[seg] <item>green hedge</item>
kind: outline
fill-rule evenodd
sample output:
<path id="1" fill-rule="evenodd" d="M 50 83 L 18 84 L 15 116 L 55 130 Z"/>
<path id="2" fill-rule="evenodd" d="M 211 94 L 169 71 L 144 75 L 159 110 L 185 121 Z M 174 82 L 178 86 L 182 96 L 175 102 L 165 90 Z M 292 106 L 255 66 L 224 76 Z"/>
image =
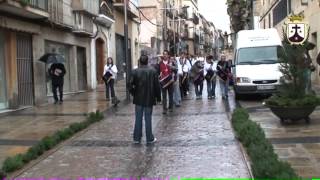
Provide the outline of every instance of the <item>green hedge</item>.
<path id="1" fill-rule="evenodd" d="M 267 140 L 263 131 L 259 124 L 249 119 L 249 114 L 245 109 L 239 108 L 233 112 L 232 121 L 233 127 L 236 133 L 237 138 L 239 139 L 246 149 L 247 153 L 251 160 L 251 168 L 253 172 L 254 178 L 265 179 L 289 179 L 291 180 L 300 178 L 294 171 L 291 166 L 287 163 L 279 160 L 278 156 L 274 151 L 272 144 Z"/>
<path id="2" fill-rule="evenodd" d="M 88 115 L 86 120 L 82 122 L 76 123 L 71 124 L 70 126 L 62 130 L 60 130 L 56 131 L 53 135 L 42 138 L 42 140 L 30 148 L 29 148 L 27 152 L 23 154 L 18 154 L 12 157 L 8 157 L 4 162 L 0 171 L 0 179 L 4 178 L 6 174 L 10 173 L 22 168 L 24 165 L 37 158 L 43 154 L 44 152 L 49 150 L 55 147 L 55 146 L 71 137 L 76 133 L 86 128 L 90 125 L 96 122 L 101 121 L 104 117 L 102 112 L 96 111 L 97 112 L 93 112 Z"/>

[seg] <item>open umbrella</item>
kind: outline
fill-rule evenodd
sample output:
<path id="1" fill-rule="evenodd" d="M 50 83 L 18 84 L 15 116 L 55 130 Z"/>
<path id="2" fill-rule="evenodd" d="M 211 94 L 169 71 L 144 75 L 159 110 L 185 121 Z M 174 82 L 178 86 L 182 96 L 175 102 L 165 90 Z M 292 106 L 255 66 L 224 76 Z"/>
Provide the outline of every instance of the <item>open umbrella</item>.
<path id="1" fill-rule="evenodd" d="M 43 62 L 48 64 L 55 63 L 61 63 L 65 62 L 65 58 L 61 55 L 56 53 L 48 53 L 44 55 L 39 59 L 39 60 Z"/>

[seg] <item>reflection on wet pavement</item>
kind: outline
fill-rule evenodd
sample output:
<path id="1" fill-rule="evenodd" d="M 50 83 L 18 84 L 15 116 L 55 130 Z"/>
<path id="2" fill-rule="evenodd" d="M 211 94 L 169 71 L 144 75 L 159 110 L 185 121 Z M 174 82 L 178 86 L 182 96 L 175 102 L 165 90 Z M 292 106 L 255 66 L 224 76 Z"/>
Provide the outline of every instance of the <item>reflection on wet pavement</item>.
<path id="1" fill-rule="evenodd" d="M 52 134 L 56 131 L 66 127 L 71 123 L 84 121 L 86 117 L 86 113 L 92 112 L 98 110 L 104 111 L 110 107 L 110 103 L 106 102 L 104 97 L 104 86 L 100 86 L 97 90 L 88 92 L 71 95 L 68 95 L 62 105 L 49 104 L 26 109 L 14 112 L 4 116 L 0 116 L 0 163 L 2 163 L 6 157 L 26 152 L 29 147 L 37 142 L 44 137 Z M 123 91 L 124 87 L 123 82 L 119 82 L 116 88 L 119 96 L 124 97 Z"/>
<path id="2" fill-rule="evenodd" d="M 248 169 L 244 160 L 237 141 L 234 136 L 228 116 L 228 111 L 235 107 L 235 104 L 230 96 L 229 102 L 223 101 L 219 96 L 214 100 L 207 100 L 205 95 L 202 100 L 188 100 L 184 101 L 182 107 L 175 109 L 173 113 L 166 115 L 162 115 L 162 107 L 157 105 L 154 109 L 153 124 L 153 131 L 158 140 L 156 144 L 147 146 L 144 141 L 139 145 L 133 145 L 132 140 L 132 134 L 134 122 L 134 105 L 128 105 L 119 107 L 105 116 L 105 120 L 94 125 L 85 133 L 69 142 L 60 149 L 42 161 L 23 173 L 20 177 L 57 177 L 66 178 L 89 177 L 164 177 L 203 177 L 246 178 L 250 177 Z"/>

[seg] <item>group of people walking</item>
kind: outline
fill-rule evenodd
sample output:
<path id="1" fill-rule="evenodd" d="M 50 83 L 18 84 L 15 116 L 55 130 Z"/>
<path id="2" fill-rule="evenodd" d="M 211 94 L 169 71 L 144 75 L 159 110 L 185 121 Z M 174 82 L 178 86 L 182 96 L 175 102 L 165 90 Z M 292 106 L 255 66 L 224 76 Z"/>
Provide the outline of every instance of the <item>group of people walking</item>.
<path id="1" fill-rule="evenodd" d="M 216 97 L 215 90 L 217 80 L 221 81 L 220 82 L 222 96 L 224 99 L 228 98 L 228 93 L 229 81 L 231 77 L 231 68 L 230 63 L 226 60 L 226 56 L 222 55 L 220 61 L 214 60 L 213 56 L 209 56 L 205 58 L 195 58 L 183 53 L 178 57 L 170 57 L 168 51 L 164 51 L 158 63 L 154 66 L 148 66 L 148 56 L 142 55 L 139 60 L 139 67 L 133 70 L 130 76 L 130 80 L 128 85 L 130 93 L 133 95 L 133 102 L 135 105 L 135 123 L 133 137 L 134 143 L 139 144 L 141 143 L 142 133 L 142 121 L 144 115 L 145 123 L 147 144 L 152 144 L 157 140 L 152 133 L 152 116 L 153 106 L 162 101 L 163 111 L 163 115 L 173 111 L 174 105 L 180 107 L 182 100 L 189 95 L 190 82 L 194 84 L 196 97 L 198 99 L 202 99 L 203 84 L 205 80 L 207 83 L 208 99 L 212 99 Z"/>
<path id="2" fill-rule="evenodd" d="M 173 106 L 180 107 L 182 100 L 188 96 L 189 92 L 190 84 L 194 84 L 196 99 L 202 99 L 203 84 L 205 80 L 207 84 L 208 99 L 214 99 L 216 96 L 215 89 L 216 91 L 216 83 L 218 79 L 220 82 L 222 98 L 228 98 L 228 93 L 229 81 L 232 77 L 231 72 L 231 65 L 229 61 L 226 61 L 226 56 L 222 54 L 219 61 L 214 59 L 213 56 L 208 56 L 205 58 L 196 58 L 186 54 L 185 52 L 181 53 L 180 57 L 169 57 L 168 51 L 164 51 L 162 56 L 155 68 L 157 70 L 159 77 L 159 81 L 162 94 L 163 114 L 167 114 L 167 111 L 173 111 Z M 166 103 L 169 102 L 169 105 Z"/>
<path id="3" fill-rule="evenodd" d="M 196 99 L 202 99 L 203 85 L 205 80 L 207 84 L 208 99 L 213 99 L 217 96 L 215 92 L 217 79 L 220 81 L 221 93 L 224 99 L 228 98 L 228 93 L 229 81 L 231 78 L 231 68 L 230 64 L 226 59 L 226 55 L 221 55 L 220 61 L 214 60 L 213 56 L 195 58 L 183 52 L 179 57 L 170 57 L 169 52 L 165 50 L 155 66 L 149 66 L 148 56 L 142 55 L 139 60 L 139 67 L 133 70 L 130 76 L 130 80 L 127 86 L 133 98 L 133 102 L 135 105 L 135 123 L 133 137 L 135 143 L 140 144 L 142 136 L 142 121 L 144 116 L 145 121 L 146 135 L 146 140 L 148 144 L 153 143 L 157 140 L 152 133 L 152 118 L 153 106 L 162 101 L 163 111 L 163 115 L 173 111 L 174 106 L 180 107 L 183 99 L 190 95 L 190 84 L 194 84 Z M 102 76 L 106 87 L 106 100 L 111 102 L 116 105 L 119 101 L 116 96 L 114 86 L 118 71 L 117 67 L 114 63 L 112 58 L 108 57 Z M 54 97 L 55 104 L 59 102 L 63 103 L 63 78 L 66 73 L 65 66 L 61 63 L 50 65 L 49 74 L 52 79 L 52 90 Z M 57 95 L 57 89 L 59 89 L 60 98 Z"/>

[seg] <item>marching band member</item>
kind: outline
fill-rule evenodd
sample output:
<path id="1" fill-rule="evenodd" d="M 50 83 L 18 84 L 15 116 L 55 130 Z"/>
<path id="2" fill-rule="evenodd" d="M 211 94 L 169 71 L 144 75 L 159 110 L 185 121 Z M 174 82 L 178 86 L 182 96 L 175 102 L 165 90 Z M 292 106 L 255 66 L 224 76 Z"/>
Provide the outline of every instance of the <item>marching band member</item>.
<path id="1" fill-rule="evenodd" d="M 174 81 L 173 86 L 173 100 L 174 104 L 176 107 L 180 107 L 181 105 L 181 98 L 179 82 L 178 67 L 178 59 L 174 57 L 173 58 L 172 56 L 171 61 L 173 68 Z"/>
<path id="2" fill-rule="evenodd" d="M 170 61 L 170 57 L 167 50 L 166 49 L 163 53 L 163 55 L 162 59 L 159 64 L 160 76 L 160 82 L 162 89 L 162 98 L 163 110 L 163 114 L 167 114 L 168 107 L 167 106 L 167 98 L 169 95 L 169 111 L 172 112 L 173 110 L 173 86 L 174 80 L 172 68 L 173 68 L 172 64 Z"/>
<path id="3" fill-rule="evenodd" d="M 215 98 L 215 94 L 216 82 L 217 61 L 214 61 L 213 56 L 208 56 L 204 65 L 204 76 L 205 78 L 207 83 L 207 87 L 208 99 L 212 99 Z"/>
<path id="4" fill-rule="evenodd" d="M 109 93 L 111 90 L 111 96 L 113 105 L 119 103 L 116 101 L 118 101 L 115 94 L 114 87 L 115 80 L 118 72 L 118 70 L 116 66 L 113 62 L 113 60 L 110 56 L 108 59 L 107 57 L 107 62 L 104 67 L 103 78 L 104 82 L 105 80 L 106 92 L 106 100 L 109 101 L 110 99 L 110 93 Z"/>
<path id="5" fill-rule="evenodd" d="M 184 52 L 182 52 L 180 57 L 179 59 L 178 66 L 178 70 L 180 86 L 181 97 L 185 97 L 187 96 L 188 86 L 188 75 L 189 71 L 191 68 L 191 66 L 187 58 L 186 57 Z"/>
<path id="6" fill-rule="evenodd" d="M 204 62 L 200 60 L 198 60 L 192 67 L 190 76 L 192 77 L 195 89 L 196 99 L 201 99 L 202 97 L 203 86 L 204 74 Z"/>
<path id="7" fill-rule="evenodd" d="M 220 84 L 222 97 L 223 99 L 227 99 L 228 97 L 229 82 L 231 75 L 231 68 L 229 64 L 226 60 L 226 56 L 223 54 L 222 53 L 221 58 L 217 65 L 217 74 L 219 78 L 219 82 Z"/>

